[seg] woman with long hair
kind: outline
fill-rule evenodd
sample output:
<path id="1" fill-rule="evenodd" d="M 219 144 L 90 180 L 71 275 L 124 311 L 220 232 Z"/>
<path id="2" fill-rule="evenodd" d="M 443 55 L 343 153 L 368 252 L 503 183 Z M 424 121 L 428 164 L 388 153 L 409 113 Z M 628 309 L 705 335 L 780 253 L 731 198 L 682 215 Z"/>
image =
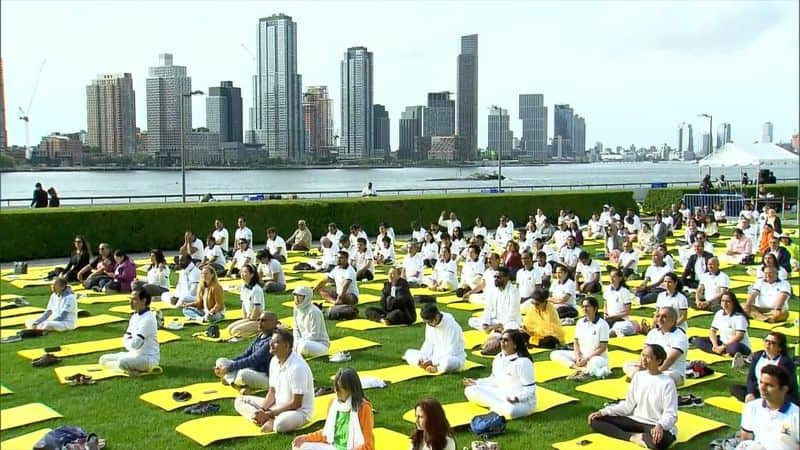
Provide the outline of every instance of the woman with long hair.
<path id="1" fill-rule="evenodd" d="M 738 354 L 745 356 L 751 354 L 751 346 L 747 329 L 749 324 L 748 319 L 734 292 L 726 291 L 720 298 L 721 309 L 716 312 L 711 324 L 708 337 L 698 337 L 694 339 L 694 345 L 705 352 L 731 356 Z"/>
<path id="2" fill-rule="evenodd" d="M 115 263 L 113 271 L 106 273 L 110 278 L 106 281 L 101 281 L 99 285 L 103 292 L 107 293 L 126 292 L 131 292 L 132 288 L 132 284 L 136 276 L 136 266 L 132 259 L 122 250 L 118 249 L 114 251 L 113 259 Z"/>
<path id="3" fill-rule="evenodd" d="M 510 418 L 522 417 L 532 413 L 536 406 L 536 387 L 533 364 L 527 348 L 527 340 L 526 335 L 517 330 L 506 330 L 500 340 L 501 351 L 493 360 L 491 373 L 489 377 L 477 379 L 465 378 L 463 382 L 465 389 L 465 395 L 469 401 L 487 407 L 497 414 Z"/>
<path id="4" fill-rule="evenodd" d="M 163 252 L 159 249 L 153 249 L 150 253 L 150 265 L 148 268 L 146 282 L 142 283 L 141 288 L 145 290 L 154 298 L 160 297 L 164 293 L 169 291 L 170 287 L 170 269 Z"/>
<path id="5" fill-rule="evenodd" d="M 423 398 L 416 403 L 415 408 L 415 417 L 416 431 L 410 436 L 411 444 L 411 450 L 456 450 L 456 445 L 453 432 L 446 417 L 442 406 L 439 401 L 433 398 Z"/>
<path id="6" fill-rule="evenodd" d="M 77 235 L 74 239 L 74 248 L 71 253 L 68 263 L 65 267 L 57 267 L 52 271 L 48 273 L 48 279 L 59 277 L 65 278 L 69 282 L 74 282 L 78 281 L 78 272 L 86 266 L 91 258 L 91 248 L 85 237 L 81 235 Z"/>
<path id="7" fill-rule="evenodd" d="M 634 295 L 630 291 L 625 283 L 625 279 L 622 271 L 618 269 L 613 269 L 610 274 L 610 283 L 603 290 L 604 312 L 603 318 L 608 324 L 610 328 L 610 334 L 618 337 L 636 334 L 638 328 L 636 324 L 630 320 L 631 306 Z"/>
<path id="8" fill-rule="evenodd" d="M 373 412 L 371 404 L 365 394 L 360 380 L 355 370 L 351 368 L 340 368 L 334 378 L 335 397 L 331 400 L 323 429 L 313 433 L 297 436 L 292 443 L 293 450 L 374 450 L 373 417 Z"/>
<path id="9" fill-rule="evenodd" d="M 194 304 L 184 307 L 183 312 L 184 316 L 190 319 L 213 323 L 224 320 L 225 308 L 222 288 L 218 280 L 216 272 L 212 266 L 206 265 L 201 269 L 201 277 L 197 289 L 197 299 Z"/>
<path id="10" fill-rule="evenodd" d="M 265 299 L 258 272 L 253 264 L 249 263 L 243 266 L 240 271 L 240 276 L 244 283 L 240 289 L 240 297 L 242 312 L 242 318 L 230 324 L 227 328 L 227 330 L 233 338 L 237 340 L 254 336 L 259 332 L 259 320 L 264 307 Z"/>

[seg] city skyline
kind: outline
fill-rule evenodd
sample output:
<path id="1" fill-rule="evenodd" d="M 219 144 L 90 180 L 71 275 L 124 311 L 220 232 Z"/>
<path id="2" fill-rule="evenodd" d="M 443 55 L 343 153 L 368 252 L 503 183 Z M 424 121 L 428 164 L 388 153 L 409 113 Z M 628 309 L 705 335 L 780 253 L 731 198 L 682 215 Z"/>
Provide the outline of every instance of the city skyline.
<path id="1" fill-rule="evenodd" d="M 375 103 L 384 104 L 392 120 L 392 149 L 398 148 L 398 120 L 407 105 L 424 104 L 427 92 L 457 91 L 457 59 L 462 35 L 477 34 L 480 39 L 478 110 L 478 147 L 486 148 L 487 110 L 493 104 L 509 109 L 511 131 L 521 137 L 522 124 L 515 109 L 520 93 L 543 93 L 549 106 L 567 102 L 589 120 L 587 142 L 602 141 L 606 146 L 675 144 L 675 124 L 688 121 L 701 131 L 706 121 L 696 114 L 707 113 L 735 128 L 734 140 L 749 142 L 759 140 L 765 120 L 774 123 L 774 141 L 786 141 L 798 123 L 797 4 L 793 2 L 667 3 L 640 5 L 613 2 L 593 3 L 465 3 L 454 9 L 451 2 L 370 4 L 338 2 L 270 3 L 267 9 L 251 3 L 226 3 L 226 8 L 215 8 L 212 2 L 196 4 L 187 20 L 174 30 L 166 26 L 171 12 L 182 10 L 182 3 L 159 2 L 159 14 L 153 14 L 154 4 L 121 2 L 75 8 L 86 3 L 8 1 L 2 2 L 2 35 L 9 144 L 24 145 L 24 123 L 17 119 L 16 108 L 27 106 L 42 59 L 48 59 L 31 113 L 31 143 L 54 131 L 69 132 L 85 129 L 85 87 L 100 73 L 131 72 L 137 97 L 137 126 L 146 130 L 145 73 L 157 53 L 172 53 L 202 90 L 225 79 L 242 88 L 242 98 L 252 98 L 253 58 L 241 45 L 255 53 L 258 19 L 282 12 L 297 22 L 297 73 L 303 73 L 303 84 L 327 86 L 332 93 L 339 92 L 339 65 L 343 51 L 352 46 L 367 46 L 375 55 Z M 58 40 L 40 38 L 14 39 L 26 29 L 47 29 L 63 37 Z M 205 126 L 204 99 L 194 98 L 193 127 Z M 69 55 L 86 47 L 93 50 L 78 66 Z M 93 36 L 113 36 L 127 32 L 135 38 L 98 41 Z M 569 51 L 580 57 L 541 64 Z M 330 23 L 345 24 L 337 34 L 328 32 Z M 129 19 L 122 23 L 111 19 L 124 10 Z M 454 25 L 440 24 L 441 13 L 446 13 Z M 408 34 L 404 27 L 412 23 L 419 32 Z M 334 113 L 335 129 L 341 130 L 340 118 Z M 147 34 L 135 25 L 147 21 Z M 339 108 L 341 99 L 333 95 L 334 108 Z M 528 64 L 526 50 L 537 56 Z M 681 28 L 662 25 L 672 22 L 681 22 Z M 553 136 L 553 123 L 548 123 L 548 136 Z M 41 16 L 43 4 L 50 13 Z M 490 25 L 502 19 L 503 27 Z"/>

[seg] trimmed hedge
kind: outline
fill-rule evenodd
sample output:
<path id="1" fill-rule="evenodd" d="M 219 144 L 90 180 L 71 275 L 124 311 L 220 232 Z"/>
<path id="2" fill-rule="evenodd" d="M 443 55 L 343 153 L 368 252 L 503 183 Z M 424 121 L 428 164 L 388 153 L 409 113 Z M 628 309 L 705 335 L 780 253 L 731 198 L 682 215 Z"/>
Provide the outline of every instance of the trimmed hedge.
<path id="1" fill-rule="evenodd" d="M 663 209 L 669 209 L 672 203 L 678 204 L 681 200 L 684 194 L 698 194 L 700 190 L 696 187 L 679 187 L 677 188 L 653 189 L 649 190 L 642 205 L 647 212 L 654 213 Z M 773 194 L 777 197 L 785 197 L 789 199 L 797 200 L 798 196 L 796 184 L 776 184 L 772 185 L 764 185 L 769 193 Z M 754 197 L 757 191 L 755 185 L 747 185 L 744 191 L 747 197 Z M 711 193 L 717 193 L 720 191 L 715 189 Z"/>
<path id="2" fill-rule="evenodd" d="M 7 238 L 0 242 L 0 260 L 7 261 L 62 257 L 70 253 L 74 236 L 84 234 L 94 249 L 101 240 L 129 252 L 145 252 L 153 248 L 175 250 L 181 245 L 184 231 L 191 228 L 202 238 L 213 229 L 213 220 L 221 218 L 233 239 L 237 216 L 245 216 L 258 244 L 265 241 L 265 228 L 273 226 L 286 238 L 296 227 L 296 219 L 305 219 L 315 239 L 327 231 L 327 224 L 335 221 L 343 231 L 353 223 L 361 223 L 370 235 L 375 235 L 379 221 L 386 221 L 399 233 L 410 234 L 410 221 L 417 221 L 424 226 L 437 219 L 442 210 L 456 211 L 466 230 L 471 230 L 474 218 L 481 217 L 489 228 L 496 226 L 499 216 L 506 213 L 517 226 L 523 226 L 532 212 L 541 207 L 549 217 L 555 217 L 560 209 L 570 209 L 585 219 L 603 203 L 614 204 L 618 210 L 637 207 L 631 191 L 575 191 L 492 194 L 467 194 L 413 197 L 381 197 L 349 199 L 291 200 L 273 200 L 262 202 L 231 202 L 154 205 L 111 205 L 71 208 L 45 209 L 7 209 L 0 211 L 0 226 Z"/>

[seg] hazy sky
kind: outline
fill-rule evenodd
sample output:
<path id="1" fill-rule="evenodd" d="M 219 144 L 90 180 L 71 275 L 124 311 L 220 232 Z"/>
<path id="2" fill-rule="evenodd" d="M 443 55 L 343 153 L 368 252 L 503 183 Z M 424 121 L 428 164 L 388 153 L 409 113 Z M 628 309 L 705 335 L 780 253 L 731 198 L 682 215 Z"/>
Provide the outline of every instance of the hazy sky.
<path id="1" fill-rule="evenodd" d="M 398 143 L 397 119 L 406 105 L 425 104 L 427 91 L 456 90 L 456 61 L 461 35 L 479 33 L 479 146 L 486 146 L 486 117 L 492 104 L 508 109 L 515 136 L 521 135 L 517 96 L 522 93 L 542 93 L 548 108 L 549 135 L 553 127 L 552 104 L 568 103 L 587 120 L 587 147 L 600 140 L 605 146 L 677 144 L 677 125 L 682 122 L 694 123 L 696 140 L 709 126 L 697 113 L 712 113 L 715 123 L 731 122 L 734 141 L 749 142 L 760 139 L 762 122 L 773 122 L 776 140 L 787 141 L 799 122 L 798 1 L 629 1 L 555 2 L 533 1 L 488 2 L 478 1 L 233 2 L 209 1 L 60 1 L 4 0 L 0 4 L 0 48 L 4 64 L 9 143 L 25 145 L 24 123 L 18 119 L 17 108 L 28 104 L 42 60 L 47 59 L 31 112 L 31 142 L 52 131 L 71 132 L 86 128 L 85 86 L 99 73 L 132 72 L 136 94 L 137 125 L 146 130 L 146 68 L 158 64 L 158 52 L 173 52 L 175 64 L 187 66 L 193 88 L 205 90 L 225 79 L 242 88 L 246 119 L 251 100 L 250 78 L 257 66 L 242 44 L 255 53 L 258 19 L 280 12 L 291 15 L 298 25 L 298 69 L 305 85 L 327 85 L 334 100 L 335 127 L 339 129 L 340 61 L 348 46 L 365 46 L 374 53 L 374 102 L 386 105 L 391 117 L 392 148 Z M 205 125 L 205 99 L 194 98 L 193 125 Z"/>

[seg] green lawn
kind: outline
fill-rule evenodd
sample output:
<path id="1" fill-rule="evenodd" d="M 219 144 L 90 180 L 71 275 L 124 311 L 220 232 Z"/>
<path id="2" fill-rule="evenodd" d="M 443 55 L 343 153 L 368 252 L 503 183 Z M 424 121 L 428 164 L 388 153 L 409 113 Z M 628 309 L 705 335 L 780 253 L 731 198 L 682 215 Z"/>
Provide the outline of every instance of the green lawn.
<path id="1" fill-rule="evenodd" d="M 107 439 L 111 448 L 124 449 L 161 448 L 170 449 L 197 448 L 196 444 L 176 432 L 174 428 L 182 422 L 196 418 L 178 411 L 165 412 L 138 399 L 141 394 L 153 390 L 215 380 L 211 369 L 217 357 L 237 355 L 249 343 L 217 344 L 200 341 L 190 336 L 200 328 L 188 327 L 176 332 L 183 339 L 161 346 L 162 375 L 104 380 L 90 386 L 72 387 L 58 383 L 51 368 L 32 368 L 27 360 L 15 354 L 19 350 L 121 336 L 127 323 L 90 327 L 63 334 L 54 333 L 41 338 L 0 345 L 0 381 L 15 393 L 0 397 L 0 408 L 4 409 L 32 402 L 42 402 L 60 412 L 65 417 L 2 432 L 2 440 L 43 428 L 69 424 L 78 425 Z M 499 438 L 504 450 L 550 449 L 551 444 L 591 432 L 585 420 L 588 414 L 602 406 L 605 400 L 575 391 L 576 384 L 562 379 L 545 383 L 543 387 L 576 397 L 581 401 L 509 423 L 507 432 Z M 392 385 L 382 390 L 369 390 L 368 394 L 375 408 L 375 424 L 405 434 L 413 432 L 413 425 L 402 420 L 400 416 L 422 396 L 434 396 L 444 403 L 464 400 L 460 374 L 419 379 Z M 422 325 L 377 331 L 352 332 L 334 327 L 334 322 L 327 322 L 331 340 L 351 334 L 380 342 L 383 346 L 352 353 L 353 359 L 349 364 L 356 369 L 378 368 L 402 363 L 401 356 L 406 348 L 419 347 L 424 336 Z M 706 448 L 708 441 L 731 434 L 738 427 L 739 419 L 736 415 L 710 406 L 687 410 L 692 413 L 727 423 L 729 428 L 703 435 L 692 442 L 674 447 L 678 449 Z M 718 363 L 713 368 L 728 375 L 724 378 L 683 392 L 702 396 L 727 395 L 729 384 L 743 382 L 744 374 L 731 369 L 727 363 Z M 255 449 L 288 449 L 293 435 L 226 441 L 213 445 L 220 448 Z M 16 289 L 4 281 L 0 283 L 2 293 L 22 293 L 34 306 L 44 306 L 49 292 L 47 287 Z M 317 385 L 329 385 L 329 378 L 341 365 L 319 359 L 309 362 Z M 290 295 L 268 295 L 268 307 L 282 317 L 290 315 L 291 310 L 280 305 Z M 469 355 L 469 359 L 487 366 L 467 373 L 471 378 L 489 374 L 490 360 Z M 456 430 L 457 447 L 468 446 L 474 435 L 464 428 Z M 98 354 L 67 358 L 62 364 L 96 363 Z M 93 314 L 105 313 L 111 305 L 81 305 Z M 465 328 L 469 314 L 441 307 L 445 311 L 452 313 Z M 692 326 L 709 327 L 711 315 L 690 320 Z M 232 400 L 221 400 L 222 414 L 235 414 Z M 228 310 L 238 308 L 238 297 L 226 292 Z M 725 271 L 730 275 L 745 273 L 742 267 Z M 767 332 L 753 329 L 751 336 L 763 337 Z M 533 357 L 536 361 L 549 359 L 546 352 Z M 621 376 L 621 371 L 616 369 L 613 376 Z M 599 244 L 586 246 L 593 251 Z M 747 288 L 739 288 L 736 293 L 743 293 Z M 322 428 L 321 422 L 311 429 Z"/>

